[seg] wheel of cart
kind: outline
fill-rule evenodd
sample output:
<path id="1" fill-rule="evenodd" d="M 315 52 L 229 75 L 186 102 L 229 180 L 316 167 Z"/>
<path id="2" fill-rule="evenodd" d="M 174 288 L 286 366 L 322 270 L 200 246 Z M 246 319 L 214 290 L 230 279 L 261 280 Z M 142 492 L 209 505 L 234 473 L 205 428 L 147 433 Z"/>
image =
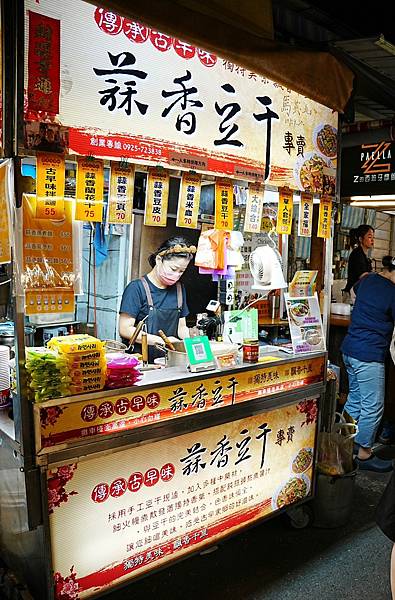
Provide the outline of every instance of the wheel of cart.
<path id="1" fill-rule="evenodd" d="M 295 529 L 303 529 L 307 527 L 313 523 L 314 518 L 314 514 L 312 509 L 310 505 L 306 503 L 298 506 L 288 508 L 285 512 L 285 516 L 289 525 Z"/>

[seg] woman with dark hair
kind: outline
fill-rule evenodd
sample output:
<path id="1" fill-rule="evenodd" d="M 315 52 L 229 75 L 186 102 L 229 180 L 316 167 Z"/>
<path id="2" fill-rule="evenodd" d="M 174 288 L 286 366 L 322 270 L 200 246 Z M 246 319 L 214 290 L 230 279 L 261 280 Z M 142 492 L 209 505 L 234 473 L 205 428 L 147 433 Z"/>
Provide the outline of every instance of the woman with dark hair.
<path id="1" fill-rule="evenodd" d="M 158 334 L 158 330 L 163 330 L 170 340 L 174 342 L 189 336 L 185 318 L 189 314 L 184 287 L 179 281 L 196 251 L 196 247 L 192 245 L 183 237 L 173 237 L 164 242 L 148 259 L 151 268 L 150 272 L 141 278 L 130 282 L 123 293 L 120 310 L 119 331 L 122 338 L 129 340 L 134 332 L 138 323 L 146 317 L 149 351 L 149 361 L 152 362 L 156 357 L 163 356 L 154 346 L 158 343 L 164 344 Z M 137 337 L 137 342 L 142 341 Z"/>
<path id="2" fill-rule="evenodd" d="M 355 439 L 358 446 L 357 461 L 360 469 L 382 472 L 392 470 L 392 462 L 381 459 L 374 455 L 372 449 L 380 422 L 383 415 L 385 390 L 385 360 L 390 347 L 395 322 L 395 257 L 385 256 L 382 261 L 384 269 L 382 273 L 372 273 L 360 279 L 354 286 L 356 298 L 349 329 L 341 347 L 349 381 L 349 394 L 343 410 L 358 424 L 359 431 Z"/>
<path id="3" fill-rule="evenodd" d="M 370 258 L 367 256 L 367 252 L 374 246 L 374 229 L 369 225 L 365 224 L 361 224 L 358 228 L 350 230 L 350 240 L 351 246 L 355 246 L 349 257 L 348 264 L 348 273 L 347 284 L 343 291 L 350 293 L 351 290 L 360 277 L 372 271 L 372 266 Z"/>

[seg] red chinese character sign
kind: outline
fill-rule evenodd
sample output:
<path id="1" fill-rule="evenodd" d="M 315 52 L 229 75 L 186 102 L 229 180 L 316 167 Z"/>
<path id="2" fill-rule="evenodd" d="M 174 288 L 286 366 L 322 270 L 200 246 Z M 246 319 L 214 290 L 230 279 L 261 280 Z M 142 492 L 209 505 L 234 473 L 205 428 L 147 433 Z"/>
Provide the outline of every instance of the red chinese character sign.
<path id="1" fill-rule="evenodd" d="M 28 110 L 49 115 L 55 115 L 59 113 L 60 77 L 60 21 L 32 11 L 28 11 L 29 27 L 28 72 Z"/>
<path id="2" fill-rule="evenodd" d="M 55 0 L 40 0 L 40 12 L 47 16 L 59 15 L 61 26 L 61 61 L 66 66 L 57 118 L 62 127 L 69 128 L 69 152 L 113 159 L 123 157 L 154 166 L 172 166 L 172 157 L 189 157 L 183 168 L 209 172 L 221 176 L 245 176 L 249 180 L 319 193 L 323 191 L 324 171 L 336 167 L 336 157 L 333 153 L 337 134 L 337 114 L 326 108 L 258 74 L 179 39 L 105 9 L 77 0 L 60 3 Z M 30 10 L 37 10 L 36 0 L 25 0 Z"/>
<path id="3" fill-rule="evenodd" d="M 83 600 L 115 585 L 134 578 L 221 540 L 225 537 L 310 496 L 312 489 L 314 455 L 318 410 L 317 399 L 308 399 L 237 421 L 139 447 L 124 449 L 110 455 L 91 456 L 75 464 L 64 464 L 48 471 L 48 506 L 54 576 L 55 600 L 63 600 L 72 580 L 74 597 Z"/>

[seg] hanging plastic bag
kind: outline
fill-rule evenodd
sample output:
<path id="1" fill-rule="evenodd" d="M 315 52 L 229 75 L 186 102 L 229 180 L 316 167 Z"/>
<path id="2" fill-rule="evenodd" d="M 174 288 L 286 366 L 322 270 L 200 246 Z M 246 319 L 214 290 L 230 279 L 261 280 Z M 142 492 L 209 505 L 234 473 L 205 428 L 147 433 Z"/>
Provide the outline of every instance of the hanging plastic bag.
<path id="1" fill-rule="evenodd" d="M 318 470 L 322 473 L 333 476 L 349 473 L 354 470 L 353 459 L 353 441 L 358 432 L 358 428 L 356 424 L 348 423 L 341 414 L 335 412 L 335 416 L 338 420 L 333 424 L 331 432 L 320 432 L 319 437 L 318 462 Z"/>

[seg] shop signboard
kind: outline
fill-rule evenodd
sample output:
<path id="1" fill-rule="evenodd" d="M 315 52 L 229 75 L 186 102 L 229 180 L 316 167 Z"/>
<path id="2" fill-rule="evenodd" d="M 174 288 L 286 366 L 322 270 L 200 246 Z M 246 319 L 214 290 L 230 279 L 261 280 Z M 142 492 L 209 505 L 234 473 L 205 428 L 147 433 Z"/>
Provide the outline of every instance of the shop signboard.
<path id="1" fill-rule="evenodd" d="M 325 350 L 325 337 L 323 331 L 320 309 L 317 294 L 310 296 L 291 297 L 289 293 L 284 293 L 285 298 L 293 350 L 295 354 L 302 354 Z"/>
<path id="2" fill-rule="evenodd" d="M 137 385 L 132 392 L 102 392 L 99 397 L 56 399 L 34 405 L 37 452 L 51 452 L 56 445 L 97 436 L 104 436 L 190 415 L 197 414 L 261 398 L 269 397 L 281 392 L 294 390 L 310 384 L 323 382 L 325 357 L 312 357 L 287 363 L 275 364 L 230 374 L 218 374 L 207 375 L 200 381 L 171 382 L 159 387 L 150 387 L 139 390 Z"/>
<path id="3" fill-rule="evenodd" d="M 135 162 L 204 172 L 319 193 L 323 191 L 323 169 L 335 167 L 337 140 L 337 113 L 265 77 L 180 40 L 81 0 L 71 0 L 61 3 L 56 0 L 26 0 L 26 10 L 58 21 L 60 28 L 60 57 L 61 71 L 58 122 L 69 131 L 69 152 L 113 159 L 129 158 Z M 45 119 L 45 112 L 37 113 L 28 104 L 26 115 L 28 129 L 33 119 Z M 27 90 L 32 79 L 27 69 L 25 78 Z M 27 13 L 27 38 L 32 35 Z"/>
<path id="4" fill-rule="evenodd" d="M 36 209 L 36 217 L 40 219 L 64 219 L 64 214 L 65 173 L 65 164 L 64 155 L 54 153 L 50 152 L 46 153 L 42 152 L 37 152 L 37 173 L 36 192 L 37 196 Z"/>
<path id="5" fill-rule="evenodd" d="M 82 600 L 108 590 L 115 585 L 135 578 L 206 547 L 271 515 L 280 509 L 309 497 L 312 491 L 314 453 L 316 437 L 318 402 L 314 397 L 236 421 L 138 447 L 122 449 L 115 453 L 89 456 L 76 462 L 59 463 L 47 471 L 48 504 L 55 600 L 63 600 L 70 589 L 74 597 Z"/>
<path id="6" fill-rule="evenodd" d="M 341 158 L 341 192 L 343 197 L 350 197 L 356 195 L 368 196 L 369 195 L 379 195 L 392 194 L 395 181 L 395 143 L 391 141 L 382 141 L 374 143 L 364 144 L 356 146 L 343 148 Z"/>
<path id="7" fill-rule="evenodd" d="M 114 224 L 131 224 L 132 219 L 134 184 L 134 166 L 129 164 L 123 164 L 112 160 L 111 165 L 110 181 L 109 204 L 109 213 L 108 222 Z"/>

